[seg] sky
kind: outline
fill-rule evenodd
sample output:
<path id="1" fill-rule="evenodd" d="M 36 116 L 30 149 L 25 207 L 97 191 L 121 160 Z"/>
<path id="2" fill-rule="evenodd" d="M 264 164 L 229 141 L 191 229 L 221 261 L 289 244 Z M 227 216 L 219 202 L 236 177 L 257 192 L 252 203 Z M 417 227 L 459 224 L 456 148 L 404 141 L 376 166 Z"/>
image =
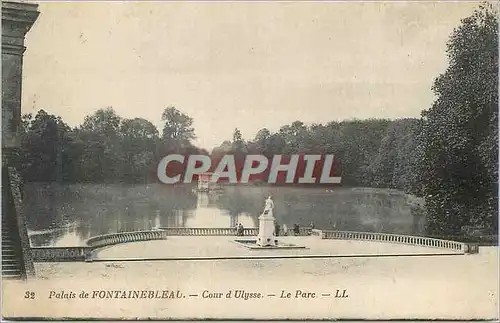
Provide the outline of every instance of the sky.
<path id="1" fill-rule="evenodd" d="M 62 117 L 71 127 L 81 124 L 86 116 L 101 108 L 112 107 L 123 118 L 141 117 L 151 121 L 161 129 L 161 114 L 164 108 L 172 105 L 193 118 L 197 138 L 194 143 L 208 150 L 231 138 L 235 128 L 241 129 L 244 139 L 252 139 L 258 130 L 265 127 L 273 131 L 296 120 L 310 124 L 349 119 L 418 117 L 423 109 L 428 109 L 434 100 L 431 88 L 434 78 L 444 71 L 447 65 L 446 43 L 454 28 L 478 6 L 478 2 L 208 2 L 39 2 L 40 16 L 26 37 L 27 50 L 24 59 L 22 104 L 23 113 L 34 113 L 41 109 Z"/>

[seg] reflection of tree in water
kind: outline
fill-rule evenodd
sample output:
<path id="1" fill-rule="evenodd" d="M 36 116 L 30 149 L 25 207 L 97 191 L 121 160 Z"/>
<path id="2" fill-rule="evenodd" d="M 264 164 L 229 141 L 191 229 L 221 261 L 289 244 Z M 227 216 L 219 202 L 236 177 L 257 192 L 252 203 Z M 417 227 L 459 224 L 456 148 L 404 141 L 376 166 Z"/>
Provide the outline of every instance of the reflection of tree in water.
<path id="1" fill-rule="evenodd" d="M 155 184 L 149 185 L 106 185 L 80 184 L 60 186 L 29 183 L 25 189 L 25 208 L 29 230 L 44 230 L 63 227 L 69 224 L 76 224 L 76 233 L 82 241 L 96 235 L 125 231 L 150 230 L 156 226 L 183 227 L 187 219 L 194 216 L 197 206 L 197 196 L 188 185 L 171 186 Z M 317 228 L 360 231 L 391 232 L 411 233 L 418 230 L 421 225 L 417 211 L 402 193 L 387 190 L 339 188 L 332 191 L 316 188 L 228 186 L 222 195 L 208 195 L 208 205 L 227 211 L 220 214 L 229 214 L 228 224 L 236 224 L 244 216 L 251 215 L 253 226 L 258 227 L 258 218 L 263 210 L 266 197 L 271 194 L 275 204 L 275 217 L 281 225 L 286 224 L 290 229 L 295 222 L 306 227 L 312 220 Z M 32 238 L 34 244 L 61 239 L 61 231 L 54 230 L 41 237 Z"/>
<path id="2" fill-rule="evenodd" d="M 235 226 L 238 222 L 238 217 L 244 213 L 245 213 L 251 216 L 255 227 L 258 222 L 258 217 L 262 211 L 263 200 L 259 200 L 259 196 L 256 194 L 245 194 L 241 190 L 231 187 L 227 188 L 225 194 L 221 195 L 216 199 L 215 203 L 218 208 L 226 210 L 230 218 L 230 226 Z"/>
<path id="3" fill-rule="evenodd" d="M 159 216 L 161 224 L 166 223 L 175 215 L 181 214 L 180 226 L 184 223 L 186 218 L 193 215 L 188 211 L 196 208 L 196 197 L 188 187 L 151 185 L 113 185 L 81 184 L 67 185 L 28 183 L 25 190 L 25 202 L 26 216 L 29 230 L 36 231 L 62 227 L 72 223 L 78 223 L 76 234 L 83 240 L 96 235 L 128 231 L 148 230 L 152 229 L 157 221 L 156 217 Z M 59 231 L 50 231 L 51 238 L 46 238 L 53 241 L 61 238 Z M 45 238 L 33 238 L 38 240 L 32 243 L 46 243 L 41 240 Z"/>
<path id="4" fill-rule="evenodd" d="M 407 201 L 408 205 L 412 208 L 410 209 L 412 222 L 411 231 L 410 233 L 416 235 L 421 235 L 425 234 L 425 202 L 423 198 L 418 198 L 412 195 L 407 195 Z"/>
<path id="5" fill-rule="evenodd" d="M 50 246 L 54 245 L 56 241 L 62 238 L 65 234 L 65 230 L 61 229 L 55 229 L 48 232 L 39 234 L 35 234 L 30 236 L 30 242 L 32 246 Z"/>
<path id="6" fill-rule="evenodd" d="M 71 191 L 63 187 L 52 184 L 37 183 L 33 185 L 29 184 L 24 186 L 25 191 L 23 195 L 25 196 L 24 201 L 24 210 L 28 228 L 29 230 L 38 231 L 48 230 L 61 227 L 66 225 L 71 222 L 67 217 L 63 216 L 67 213 L 71 213 L 71 204 L 63 202 L 72 196 Z"/>

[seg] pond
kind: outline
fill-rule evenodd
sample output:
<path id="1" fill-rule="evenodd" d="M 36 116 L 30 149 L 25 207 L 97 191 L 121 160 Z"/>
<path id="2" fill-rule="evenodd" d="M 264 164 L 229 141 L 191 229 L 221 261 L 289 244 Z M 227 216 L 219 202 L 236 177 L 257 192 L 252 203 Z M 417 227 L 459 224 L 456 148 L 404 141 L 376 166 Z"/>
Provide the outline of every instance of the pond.
<path id="1" fill-rule="evenodd" d="M 271 194 L 275 204 L 274 214 L 280 225 L 286 224 L 290 228 L 296 223 L 302 226 L 309 226 L 312 221 L 316 228 L 327 229 L 414 234 L 424 234 L 424 220 L 420 208 L 415 206 L 417 198 L 395 190 L 367 188 L 346 188 L 338 187 L 334 189 L 298 187 L 228 186 L 219 194 L 194 192 L 192 185 L 179 185 L 171 186 L 159 184 L 137 185 L 118 184 L 114 185 L 82 184 L 63 185 L 40 183 L 28 183 L 24 189 L 25 212 L 32 246 L 70 246 L 83 245 L 88 238 L 102 234 L 130 231 L 150 230 L 156 227 L 233 227 L 239 223 L 246 227 L 258 227 L 258 217 L 263 210 L 265 198 Z"/>

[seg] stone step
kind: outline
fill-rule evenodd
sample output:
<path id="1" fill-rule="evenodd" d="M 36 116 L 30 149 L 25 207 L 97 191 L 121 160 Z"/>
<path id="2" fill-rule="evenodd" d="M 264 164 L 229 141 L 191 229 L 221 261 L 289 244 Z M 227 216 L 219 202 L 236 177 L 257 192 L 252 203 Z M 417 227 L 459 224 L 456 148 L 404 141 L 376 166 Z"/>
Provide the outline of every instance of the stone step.
<path id="1" fill-rule="evenodd" d="M 2 258 L 2 268 L 4 268 L 4 266 L 20 266 L 19 259 L 15 258 L 9 259 Z"/>
<path id="2" fill-rule="evenodd" d="M 19 270 L 19 264 L 15 263 L 8 264 L 4 264 L 2 261 L 2 271 L 7 270 Z"/>
<path id="3" fill-rule="evenodd" d="M 6 274 L 2 273 L 2 279 L 21 279 L 21 274 L 19 273 L 10 273 Z"/>
<path id="4" fill-rule="evenodd" d="M 19 267 L 19 260 L 17 259 L 2 259 L 2 268 L 4 268 L 4 266 L 14 266 Z"/>
<path id="5" fill-rule="evenodd" d="M 20 271 L 19 268 L 3 268 L 2 266 L 2 276 L 5 275 L 20 275 Z"/>
<path id="6" fill-rule="evenodd" d="M 2 271 L 2 279 L 21 279 L 21 273 L 19 272 L 13 272 L 3 273 Z"/>

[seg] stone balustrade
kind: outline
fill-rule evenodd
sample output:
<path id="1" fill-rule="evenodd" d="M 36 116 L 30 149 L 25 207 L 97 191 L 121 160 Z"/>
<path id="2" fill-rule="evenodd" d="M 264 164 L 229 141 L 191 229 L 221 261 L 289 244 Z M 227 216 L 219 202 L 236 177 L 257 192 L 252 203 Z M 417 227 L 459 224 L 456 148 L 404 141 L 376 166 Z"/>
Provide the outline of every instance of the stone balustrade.
<path id="1" fill-rule="evenodd" d="M 32 248 L 32 253 L 33 261 L 38 262 L 49 262 L 76 261 L 85 261 L 90 254 L 91 248 L 84 246 L 80 247 L 36 247 Z"/>
<path id="2" fill-rule="evenodd" d="M 385 242 L 425 247 L 429 247 L 445 249 L 467 253 L 477 253 L 478 251 L 477 244 L 471 244 L 454 241 L 418 236 L 413 236 L 396 234 L 378 233 L 364 232 L 342 231 L 320 230 L 313 230 L 313 235 L 320 235 L 322 239 L 358 240 L 368 241 Z"/>
<path id="3" fill-rule="evenodd" d="M 94 248 L 123 243 L 140 241 L 159 240 L 163 240 L 168 236 L 168 232 L 161 230 L 156 230 L 152 231 L 147 231 L 125 232 L 117 233 L 102 235 L 91 238 L 87 241 L 87 246 Z"/>
<path id="4" fill-rule="evenodd" d="M 236 235 L 236 228 L 181 228 L 165 227 L 161 227 L 160 230 L 166 232 L 171 236 L 232 236 Z M 244 228 L 244 235 L 255 235 L 258 233 L 258 229 L 252 228 Z"/>
<path id="5" fill-rule="evenodd" d="M 157 230 L 147 231 L 125 232 L 101 235 L 91 238 L 87 241 L 87 246 L 77 247 L 32 247 L 34 261 L 38 262 L 61 261 L 84 261 L 90 259 L 93 250 L 103 247 L 116 244 L 140 241 L 159 240 L 167 239 L 170 236 L 236 236 L 236 228 L 180 228 L 162 227 Z M 306 228 L 300 228 L 298 236 L 317 236 L 323 239 L 356 240 L 367 241 L 384 242 L 417 246 L 438 248 L 463 253 L 478 253 L 478 245 L 473 243 L 468 243 L 417 236 L 413 236 L 397 234 L 364 232 L 344 231 L 322 230 Z M 258 236 L 258 228 L 244 228 L 243 236 Z M 293 230 L 288 230 L 288 235 L 294 235 Z M 282 229 L 280 235 L 284 235 Z"/>
<path id="6" fill-rule="evenodd" d="M 236 235 L 236 228 L 183 228 L 161 227 L 158 229 L 163 231 L 168 232 L 168 235 L 175 236 L 231 236 Z M 243 235 L 246 236 L 258 236 L 259 228 L 244 228 Z M 298 236 L 303 236 L 310 235 L 311 229 L 307 228 L 300 228 Z M 288 235 L 293 235 L 293 231 L 290 229 L 288 229 Z M 280 235 L 284 235 L 283 229 L 280 229 Z"/>

